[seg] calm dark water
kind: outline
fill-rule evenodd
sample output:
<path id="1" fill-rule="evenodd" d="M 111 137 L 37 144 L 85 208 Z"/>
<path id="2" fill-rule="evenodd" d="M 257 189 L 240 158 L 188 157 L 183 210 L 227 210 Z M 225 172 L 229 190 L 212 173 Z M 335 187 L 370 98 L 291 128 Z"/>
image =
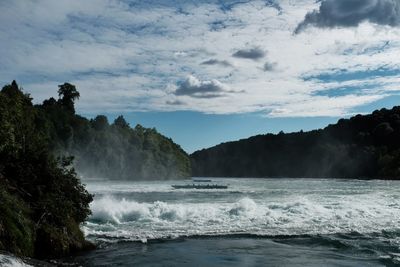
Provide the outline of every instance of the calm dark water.
<path id="1" fill-rule="evenodd" d="M 400 183 L 395 181 L 328 180 L 321 179 L 212 179 L 218 182 L 229 184 L 228 190 L 173 190 L 171 184 L 183 182 L 108 182 L 96 181 L 88 182 L 88 190 L 96 195 L 92 207 L 93 214 L 83 228 L 87 237 L 101 246 L 98 250 L 78 255 L 66 260 L 86 266 L 287 266 L 400 266 Z"/>
<path id="2" fill-rule="evenodd" d="M 277 237 L 273 238 L 242 236 L 209 237 L 205 238 L 188 238 L 165 241 L 152 241 L 147 244 L 131 242 L 111 244 L 101 249 L 75 257 L 70 261 L 79 263 L 85 266 L 208 266 L 398 266 L 397 255 L 395 254 L 382 257 L 385 251 L 399 251 L 396 246 L 381 243 L 377 244 L 374 238 L 362 237 L 358 235 L 358 237 L 350 236 L 329 236 Z M 364 240 L 359 243 L 359 239 Z"/>

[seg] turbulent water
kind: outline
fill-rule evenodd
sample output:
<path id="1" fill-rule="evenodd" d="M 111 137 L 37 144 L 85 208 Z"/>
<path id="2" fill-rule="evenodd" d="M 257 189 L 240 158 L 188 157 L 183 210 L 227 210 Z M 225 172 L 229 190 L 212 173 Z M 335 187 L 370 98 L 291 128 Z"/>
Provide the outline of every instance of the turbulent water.
<path id="1" fill-rule="evenodd" d="M 23 261 L 23 260 L 11 255 L 3 254 L 0 253 L 0 266 L 5 267 L 28 267 L 32 266 L 28 264 Z"/>
<path id="2" fill-rule="evenodd" d="M 88 190 L 96 196 L 91 206 L 93 216 L 82 226 L 88 238 L 103 247 L 97 251 L 79 256 L 75 259 L 87 265 L 96 265 L 116 263 L 128 266 L 132 264 L 186 265 L 190 261 L 194 260 L 193 264 L 200 266 L 204 264 L 238 266 L 249 266 L 269 264 L 283 265 L 328 265 L 359 266 L 393 265 L 400 264 L 400 183 L 395 181 L 379 181 L 304 179 L 212 179 L 220 183 L 229 184 L 229 188 L 216 190 L 182 189 L 173 189 L 170 184 L 182 184 L 182 181 L 150 182 L 114 182 L 95 181 L 87 182 Z"/>

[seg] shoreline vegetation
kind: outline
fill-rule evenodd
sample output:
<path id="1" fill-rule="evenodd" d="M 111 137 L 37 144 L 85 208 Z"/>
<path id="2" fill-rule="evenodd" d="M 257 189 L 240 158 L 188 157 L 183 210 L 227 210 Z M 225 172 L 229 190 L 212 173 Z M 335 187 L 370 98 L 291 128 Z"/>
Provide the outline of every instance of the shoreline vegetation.
<path id="1" fill-rule="evenodd" d="M 95 246 L 87 241 L 79 227 L 80 223 L 84 222 L 90 214 L 89 204 L 93 199 L 78 178 L 72 165 L 72 157 L 55 157 L 49 148 L 48 134 L 43 114 L 40 109 L 32 105 L 31 98 L 22 92 L 14 80 L 11 85 L 4 86 L 0 93 L 0 226 L 0 250 L 5 250 L 19 256 L 25 256 L 37 258 L 46 258 L 61 257 L 75 251 L 93 248 Z"/>
<path id="2" fill-rule="evenodd" d="M 192 175 L 196 177 L 250 177 L 277 178 L 281 177 L 290 178 L 333 178 L 372 179 L 385 179 L 396 180 L 400 179 L 400 106 L 396 106 L 391 109 L 384 109 L 376 110 L 371 114 L 354 116 L 348 119 L 341 119 L 335 124 L 329 125 L 325 128 L 306 132 L 284 133 L 259 135 L 237 141 L 222 143 L 213 147 L 197 151 L 191 154 Z"/>
<path id="3" fill-rule="evenodd" d="M 7 251 L 18 256 L 46 259 L 63 257 L 75 252 L 95 248 L 94 244 L 87 241 L 79 226 L 91 215 L 90 205 L 94 197 L 85 188 L 77 174 L 81 174 L 87 177 L 104 177 L 122 180 L 163 180 L 185 178 L 192 176 L 211 177 L 290 177 L 392 179 L 400 179 L 400 107 L 377 110 L 368 115 L 358 115 L 348 119 L 343 119 L 323 129 L 306 132 L 270 134 L 254 136 L 247 139 L 222 144 L 195 152 L 190 156 L 179 146 L 153 129 L 137 125 L 132 129 L 121 115 L 110 124 L 106 116 L 100 115 L 90 120 L 75 114 L 75 102 L 80 96 L 74 85 L 68 83 L 58 86 L 59 99 L 50 98 L 37 105 L 32 104 L 32 99 L 14 81 L 9 85 L 4 86 L 0 93 L 0 251 Z"/>
<path id="4" fill-rule="evenodd" d="M 67 83 L 59 86 L 59 99 L 49 98 L 39 105 L 33 105 L 31 97 L 27 94 L 14 81 L 9 85 L 4 86 L 0 92 L 0 247 L 0 251 L 7 251 L 19 256 L 41 259 L 57 258 L 66 256 L 73 252 L 92 249 L 96 246 L 86 240 L 79 226 L 86 220 L 91 213 L 89 205 L 93 199 L 79 179 L 77 173 L 90 177 L 107 177 L 111 179 L 157 179 L 185 178 L 190 176 L 190 161 L 188 155 L 170 139 L 163 136 L 154 129 L 147 129 L 138 124 L 133 130 L 121 115 L 110 125 L 106 117 L 102 115 L 90 120 L 75 114 L 75 102 L 80 96 L 74 85 Z"/>

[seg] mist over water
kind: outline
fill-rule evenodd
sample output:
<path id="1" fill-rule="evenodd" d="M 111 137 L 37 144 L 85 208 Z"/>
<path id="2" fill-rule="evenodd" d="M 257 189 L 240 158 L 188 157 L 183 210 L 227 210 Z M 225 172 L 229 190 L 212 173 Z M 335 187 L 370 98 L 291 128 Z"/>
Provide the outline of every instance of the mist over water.
<path id="1" fill-rule="evenodd" d="M 143 182 L 124 182 L 92 181 L 87 184 L 88 190 L 96 195 L 91 207 L 93 214 L 83 226 L 84 231 L 89 239 L 106 247 L 112 244 L 118 244 L 122 241 L 131 241 L 135 244 L 158 242 L 162 240 L 178 240 L 182 238 L 236 238 L 240 240 L 250 239 L 277 240 L 276 242 L 293 245 L 305 244 L 311 245 L 312 249 L 320 245 L 355 251 L 359 250 L 378 262 L 387 261 L 391 263 L 399 263 L 400 233 L 399 229 L 400 209 L 400 183 L 395 181 L 380 181 L 305 179 L 212 179 L 215 181 L 229 184 L 228 190 L 200 190 L 192 189 L 176 190 L 170 186 L 181 181 Z"/>

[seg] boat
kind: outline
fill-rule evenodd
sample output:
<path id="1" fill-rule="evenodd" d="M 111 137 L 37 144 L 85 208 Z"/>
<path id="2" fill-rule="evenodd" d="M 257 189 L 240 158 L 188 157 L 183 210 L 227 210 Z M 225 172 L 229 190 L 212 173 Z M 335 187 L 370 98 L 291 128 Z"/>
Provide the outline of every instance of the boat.
<path id="1" fill-rule="evenodd" d="M 194 184 L 195 183 L 199 183 L 208 182 L 209 183 L 213 181 L 210 179 L 193 179 Z"/>
<path id="2" fill-rule="evenodd" d="M 187 184 L 183 185 L 173 185 L 171 186 L 175 189 L 227 189 L 228 187 L 227 185 L 211 184 Z"/>

